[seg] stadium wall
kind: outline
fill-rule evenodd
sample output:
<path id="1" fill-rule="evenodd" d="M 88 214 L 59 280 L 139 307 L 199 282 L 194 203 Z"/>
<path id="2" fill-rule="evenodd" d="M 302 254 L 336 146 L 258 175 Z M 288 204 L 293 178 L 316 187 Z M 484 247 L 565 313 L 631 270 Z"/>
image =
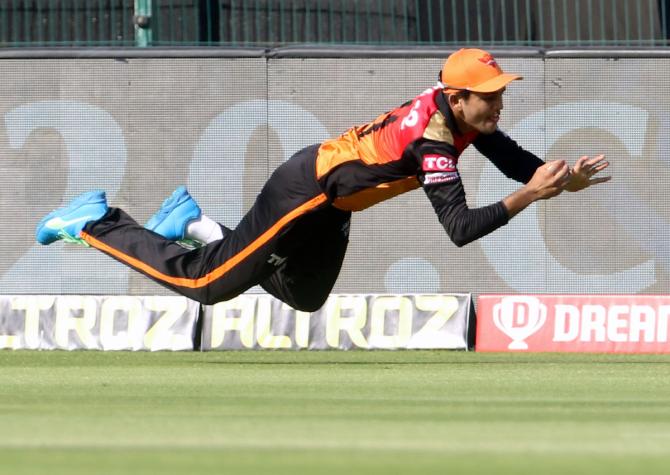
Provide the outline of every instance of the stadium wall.
<path id="1" fill-rule="evenodd" d="M 418 50 L 287 48 L 283 49 L 187 50 L 17 50 L 0 54 L 0 117 L 1 217 L 0 294 L 170 295 L 167 291 L 99 253 L 74 246 L 41 247 L 34 243 L 34 227 L 43 215 L 91 187 L 106 189 L 111 204 L 125 209 L 140 222 L 145 221 L 177 185 L 186 184 L 209 216 L 233 227 L 249 207 L 269 174 L 299 148 L 338 134 L 408 100 L 432 85 L 449 50 Z M 451 244 L 421 189 L 353 215 L 350 247 L 335 293 L 551 293 L 666 294 L 670 272 L 666 238 L 670 230 L 670 210 L 664 193 L 670 183 L 669 82 L 670 53 L 665 50 L 629 51 L 561 51 L 505 50 L 494 52 L 505 70 L 521 73 L 525 79 L 508 87 L 500 126 L 525 147 L 545 158 L 575 161 L 580 155 L 606 153 L 611 163 L 612 183 L 533 205 L 500 230 L 460 250 Z M 467 150 L 458 163 L 472 207 L 499 200 L 518 187 L 473 150 Z"/>

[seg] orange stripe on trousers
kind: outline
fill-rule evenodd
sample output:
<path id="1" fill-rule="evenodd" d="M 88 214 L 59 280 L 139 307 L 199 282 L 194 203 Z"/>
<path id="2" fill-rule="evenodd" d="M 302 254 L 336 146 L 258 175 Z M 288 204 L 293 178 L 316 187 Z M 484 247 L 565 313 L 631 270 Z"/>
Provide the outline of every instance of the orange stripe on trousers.
<path id="1" fill-rule="evenodd" d="M 138 259 L 123 253 L 100 241 L 84 231 L 81 232 L 80 237 L 93 247 L 109 254 L 121 261 L 157 279 L 177 286 L 191 288 L 201 288 L 220 278 L 254 252 L 269 241 L 287 224 L 296 218 L 325 202 L 328 198 L 322 193 L 314 198 L 288 213 L 246 247 L 226 261 L 221 265 L 202 277 L 194 279 L 169 276 L 161 272 Z"/>

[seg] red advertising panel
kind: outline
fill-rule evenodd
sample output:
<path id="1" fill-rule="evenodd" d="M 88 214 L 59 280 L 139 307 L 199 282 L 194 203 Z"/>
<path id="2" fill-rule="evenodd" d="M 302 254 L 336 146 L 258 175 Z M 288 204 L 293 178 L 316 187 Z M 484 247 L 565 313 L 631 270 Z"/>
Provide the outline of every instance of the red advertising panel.
<path id="1" fill-rule="evenodd" d="M 478 298 L 477 313 L 476 351 L 577 352 L 631 353 L 670 353 L 669 332 L 670 296 L 650 295 L 483 295 Z"/>

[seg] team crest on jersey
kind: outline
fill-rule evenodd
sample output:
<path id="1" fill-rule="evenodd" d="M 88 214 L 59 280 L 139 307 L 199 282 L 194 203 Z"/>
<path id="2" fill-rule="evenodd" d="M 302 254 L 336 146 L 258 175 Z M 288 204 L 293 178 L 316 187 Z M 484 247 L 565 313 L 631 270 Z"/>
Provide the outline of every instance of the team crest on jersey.
<path id="1" fill-rule="evenodd" d="M 487 65 L 492 67 L 497 68 L 498 66 L 496 61 L 492 55 L 487 53 L 483 56 L 477 59 L 481 62 Z"/>
<path id="2" fill-rule="evenodd" d="M 422 169 L 427 172 L 452 172 L 456 171 L 456 161 L 453 157 L 437 154 L 424 154 Z"/>

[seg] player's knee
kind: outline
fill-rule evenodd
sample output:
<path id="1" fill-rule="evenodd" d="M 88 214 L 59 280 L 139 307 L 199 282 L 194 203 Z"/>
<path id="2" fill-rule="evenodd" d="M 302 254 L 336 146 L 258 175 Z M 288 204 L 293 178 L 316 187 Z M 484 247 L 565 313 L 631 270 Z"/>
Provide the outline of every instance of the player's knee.
<path id="1" fill-rule="evenodd" d="M 292 301 L 291 306 L 295 309 L 308 312 L 314 312 L 319 310 L 326 302 L 333 288 L 336 278 L 336 273 L 323 274 L 311 276 L 307 276 L 303 279 L 294 281 L 291 289 L 290 296 Z"/>
<path id="2" fill-rule="evenodd" d="M 321 308 L 325 302 L 321 302 L 317 304 L 309 303 L 311 304 L 297 304 L 293 306 L 296 310 L 306 312 L 315 312 L 321 309 Z"/>
<path id="3" fill-rule="evenodd" d="M 294 294 L 291 302 L 286 302 L 293 308 L 302 312 L 315 312 L 321 308 L 328 298 L 328 294 L 324 295 L 296 295 Z"/>
<path id="4" fill-rule="evenodd" d="M 202 305 L 206 305 L 209 306 L 214 305 L 222 301 L 223 300 L 214 298 L 208 296 L 207 298 L 203 298 L 198 300 Z"/>
<path id="5" fill-rule="evenodd" d="M 292 307 L 297 310 L 307 312 L 315 312 L 319 310 L 325 303 L 329 295 L 328 293 L 324 295 L 316 295 L 302 296 L 295 301 L 291 303 Z"/>

